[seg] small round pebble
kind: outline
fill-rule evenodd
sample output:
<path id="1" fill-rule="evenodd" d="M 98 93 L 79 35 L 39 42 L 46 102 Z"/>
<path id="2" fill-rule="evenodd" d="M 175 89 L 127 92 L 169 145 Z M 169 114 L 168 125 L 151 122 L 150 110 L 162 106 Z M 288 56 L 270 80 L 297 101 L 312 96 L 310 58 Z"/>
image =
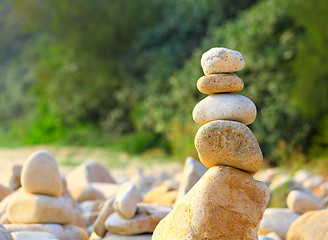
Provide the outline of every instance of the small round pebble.
<path id="1" fill-rule="evenodd" d="M 209 50 L 202 55 L 201 60 L 201 65 L 203 69 L 203 72 L 207 75 L 215 73 L 224 73 L 240 71 L 244 66 L 244 60 L 241 54 L 237 51 L 232 50 L 225 48 L 217 48 L 217 47 Z"/>
<path id="2" fill-rule="evenodd" d="M 193 113 L 192 113 L 194 121 L 200 124 L 205 124 L 212 121 L 219 120 L 228 120 L 240 122 L 246 125 L 248 125 L 254 122 L 257 113 L 255 104 L 251 100 L 244 96 L 237 94 L 222 93 L 218 94 L 211 95 L 207 97 L 198 103 L 193 110 Z"/>

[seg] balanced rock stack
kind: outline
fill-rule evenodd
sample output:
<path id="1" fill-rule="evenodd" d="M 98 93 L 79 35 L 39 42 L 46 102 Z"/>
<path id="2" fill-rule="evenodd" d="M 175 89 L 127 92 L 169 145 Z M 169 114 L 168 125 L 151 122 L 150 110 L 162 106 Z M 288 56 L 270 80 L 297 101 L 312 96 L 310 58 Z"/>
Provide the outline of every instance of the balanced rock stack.
<path id="1" fill-rule="evenodd" d="M 22 231 L 29 231 L 50 232 L 59 239 L 68 239 L 66 240 L 76 239 L 83 240 L 88 238 L 87 232 L 80 227 L 74 226 L 77 214 L 74 201 L 71 197 L 66 188 L 65 181 L 60 175 L 55 159 L 51 153 L 47 151 L 38 151 L 29 156 L 22 169 L 21 178 L 22 188 L 13 193 L 6 208 L 6 219 L 10 224 L 5 224 L 6 229 L 11 232 Z"/>
<path id="2" fill-rule="evenodd" d="M 239 52 L 223 48 L 213 48 L 203 54 L 201 64 L 205 75 L 198 80 L 197 85 L 200 92 L 210 95 L 196 105 L 193 111 L 193 118 L 197 123 L 204 124 L 198 131 L 195 138 L 195 145 L 201 162 L 209 169 L 195 185 L 176 205 L 172 212 L 160 222 L 153 234 L 153 240 L 169 239 L 173 240 L 184 239 L 234 239 L 253 240 L 258 239 L 257 233 L 262 216 L 269 199 L 269 191 L 264 183 L 254 180 L 252 176 L 261 168 L 263 160 L 262 153 L 257 141 L 250 129 L 246 126 L 252 123 L 256 116 L 256 108 L 253 102 L 244 96 L 232 93 L 242 90 L 244 86 L 243 81 L 233 72 L 241 70 L 244 66 L 244 60 Z"/>

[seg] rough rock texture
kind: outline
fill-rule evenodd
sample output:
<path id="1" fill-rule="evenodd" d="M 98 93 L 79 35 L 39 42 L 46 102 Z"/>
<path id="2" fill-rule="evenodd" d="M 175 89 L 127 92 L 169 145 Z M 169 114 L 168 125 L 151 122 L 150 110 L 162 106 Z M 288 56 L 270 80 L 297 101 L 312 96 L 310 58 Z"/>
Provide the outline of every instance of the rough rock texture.
<path id="1" fill-rule="evenodd" d="M 257 110 L 255 104 L 251 100 L 244 96 L 237 94 L 222 93 L 208 96 L 194 106 L 193 113 L 192 113 L 194 121 L 200 124 L 205 124 L 212 121 L 219 120 L 228 120 L 240 122 L 246 125 L 253 123 L 256 117 Z"/>
<path id="2" fill-rule="evenodd" d="M 237 239 L 252 240 L 257 239 L 257 231 L 264 211 L 269 199 L 269 192 L 266 185 L 253 179 L 248 173 L 234 168 L 223 166 L 216 166 L 209 169 L 205 174 L 175 207 L 173 211 L 157 225 L 153 235 L 153 240 L 178 240 L 183 239 L 187 240 L 200 239 Z"/>
<path id="3" fill-rule="evenodd" d="M 73 206 L 73 200 L 66 195 L 61 196 L 63 197 L 57 198 L 40 194 L 32 194 L 25 191 L 21 191 L 13 197 L 6 210 L 6 215 L 12 223 L 50 223 L 69 224 L 74 221 L 75 214 L 75 210 Z"/>
<path id="4" fill-rule="evenodd" d="M 137 213 L 132 219 L 124 219 L 120 217 L 117 213 L 113 213 L 113 214 L 109 216 L 105 222 L 106 229 L 113 233 L 124 235 L 132 235 L 144 233 L 149 233 L 153 232 L 158 223 L 173 209 L 162 205 L 146 203 L 139 203 Z M 165 238 L 168 239 L 170 238 Z"/>
<path id="5" fill-rule="evenodd" d="M 203 54 L 201 58 L 201 65 L 206 76 L 207 75 L 215 73 L 225 73 L 238 71 L 244 68 L 244 61 L 242 55 L 237 51 L 232 50 L 225 48 L 212 48 Z"/>
<path id="6" fill-rule="evenodd" d="M 325 210 L 315 211 L 311 211 L 306 213 L 301 216 L 295 221 L 291 225 L 287 234 L 287 240 L 321 240 L 328 239 L 328 211 L 326 208 Z"/>
<path id="7" fill-rule="evenodd" d="M 123 218 L 128 219 L 132 218 L 135 214 L 137 210 L 137 205 L 138 199 L 139 197 L 137 188 L 135 184 L 131 182 L 127 182 L 123 184 L 122 184 L 120 189 L 117 194 L 116 197 L 114 204 L 114 210 Z"/>
<path id="8" fill-rule="evenodd" d="M 182 179 L 179 187 L 177 196 L 176 201 L 179 201 L 196 183 L 205 173 L 208 169 L 202 164 L 198 161 L 191 157 L 188 157 L 186 160 L 183 171 Z"/>
<path id="9" fill-rule="evenodd" d="M 206 76 L 201 77 L 197 82 L 197 87 L 199 91 L 205 94 L 226 93 L 232 92 L 236 92 L 242 90 L 244 86 L 244 82 L 235 74 L 231 73 L 226 73 L 222 74 L 213 74 Z"/>
<path id="10" fill-rule="evenodd" d="M 103 237 L 107 231 L 104 225 L 104 224 L 106 220 L 110 215 L 114 213 L 114 209 L 113 205 L 115 200 L 115 198 L 111 198 L 106 201 L 101 209 L 100 213 L 99 213 L 97 218 L 94 224 L 94 230 L 93 230 L 98 236 Z"/>
<path id="11" fill-rule="evenodd" d="M 261 150 L 255 137 L 249 128 L 245 125 L 241 123 L 230 121 L 219 121 L 221 120 L 208 123 L 202 126 L 198 131 L 195 138 L 195 146 L 198 152 L 199 158 L 204 165 L 209 168 L 218 165 L 225 165 L 234 167 L 251 173 L 252 174 L 257 172 L 262 167 L 263 157 Z"/>
<path id="12" fill-rule="evenodd" d="M 44 194 L 56 197 L 60 197 L 63 193 L 61 177 L 58 169 L 56 161 L 52 154 L 48 151 L 42 150 L 43 151 L 38 151 L 30 155 L 24 164 L 22 169 L 21 178 L 21 183 L 25 190 L 31 193 Z"/>
<path id="13" fill-rule="evenodd" d="M 88 238 L 88 234 L 84 229 L 74 226 L 68 226 L 57 224 L 5 224 L 4 226 L 8 231 L 9 232 L 26 231 L 47 232 L 48 232 L 56 237 L 61 240 L 87 240 Z"/>
<path id="14" fill-rule="evenodd" d="M 279 208 L 269 208 L 265 210 L 262 221 L 261 222 L 259 230 L 259 235 L 265 235 L 271 232 L 275 232 L 276 233 L 283 239 L 285 239 L 289 228 L 291 225 L 300 215 L 290 211 L 289 209 Z"/>
<path id="15" fill-rule="evenodd" d="M 24 231 L 23 231 L 20 231 L 16 232 L 12 232 L 11 235 L 13 236 L 14 240 L 58 240 L 55 236 L 49 233 L 43 232 Z"/>
<path id="16" fill-rule="evenodd" d="M 320 199 L 314 196 L 304 192 L 298 190 L 294 190 L 289 193 L 287 197 L 287 205 L 290 210 L 296 213 L 301 214 L 302 214 L 309 211 L 315 210 L 319 210 L 323 208 L 323 206 Z"/>

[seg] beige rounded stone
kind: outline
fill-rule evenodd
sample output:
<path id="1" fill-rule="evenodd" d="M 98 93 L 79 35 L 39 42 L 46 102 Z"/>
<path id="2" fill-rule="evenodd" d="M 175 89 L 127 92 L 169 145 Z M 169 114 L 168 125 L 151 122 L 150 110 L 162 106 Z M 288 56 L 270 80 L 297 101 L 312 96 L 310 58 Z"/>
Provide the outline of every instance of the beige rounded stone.
<path id="1" fill-rule="evenodd" d="M 78 202 L 81 202 L 91 200 L 97 200 L 99 199 L 104 200 L 105 198 L 104 194 L 94 187 L 93 186 L 92 184 L 88 183 L 84 185 L 81 185 L 75 187 L 75 188 L 70 190 L 70 193 L 74 199 Z"/>
<path id="2" fill-rule="evenodd" d="M 21 183 L 25 190 L 31 193 L 43 194 L 52 196 L 56 197 L 60 197 L 63 193 L 62 182 L 57 165 L 55 159 L 51 153 L 47 151 L 43 150 L 35 152 L 29 156 L 23 166 L 21 176 Z"/>
<path id="3" fill-rule="evenodd" d="M 5 224 L 4 227 L 9 231 L 7 232 L 29 231 L 44 232 L 48 232 L 53 235 L 57 238 L 61 240 L 87 240 L 89 236 L 87 232 L 83 229 L 78 227 L 69 225 L 51 224 Z"/>
<path id="4" fill-rule="evenodd" d="M 138 203 L 138 207 L 137 214 L 131 219 L 125 219 L 120 217 L 116 212 L 109 216 L 105 222 L 105 228 L 111 232 L 116 234 L 125 235 L 132 235 L 144 233 L 149 233 L 153 232 L 158 223 L 172 210 L 172 208 L 156 204 L 146 203 Z"/>
<path id="5" fill-rule="evenodd" d="M 186 195 L 177 204 L 171 213 L 158 224 L 153 234 L 153 240 L 165 240 L 170 239 L 174 240 L 183 239 L 237 239 L 252 240 L 257 239 L 257 231 L 264 211 L 269 199 L 269 191 L 265 184 L 254 180 L 251 175 L 245 172 L 231 167 L 221 166 L 217 166 L 209 169 L 204 175 Z"/>
<path id="6" fill-rule="evenodd" d="M 6 196 L 10 194 L 10 190 L 6 187 L 1 184 L 0 185 L 0 201 L 6 197 Z"/>
<path id="7" fill-rule="evenodd" d="M 87 161 L 81 165 L 75 168 L 70 172 L 68 174 L 66 177 L 67 185 L 68 190 L 70 191 L 77 187 L 91 183 L 115 183 L 115 181 L 108 170 L 103 166 L 100 163 L 90 160 L 88 161 Z"/>
<path id="8" fill-rule="evenodd" d="M 113 205 L 114 205 L 115 198 L 111 198 L 111 199 L 106 200 L 94 224 L 94 229 L 93 231 L 99 236 L 103 238 L 107 230 L 106 229 L 104 225 L 106 220 L 109 216 L 115 212 L 114 209 Z"/>
<path id="9" fill-rule="evenodd" d="M 204 165 L 209 168 L 218 165 L 222 165 L 231 166 L 248 172 L 254 174 L 262 167 L 263 161 L 263 156 L 261 150 L 255 137 L 249 128 L 242 123 L 230 121 L 219 121 L 221 120 L 208 123 L 202 126 L 198 131 L 195 138 L 195 146 L 198 152 L 199 158 Z"/>
<path id="10" fill-rule="evenodd" d="M 194 108 L 192 113 L 194 121 L 200 124 L 205 124 L 212 121 L 219 120 L 228 120 L 240 122 L 246 125 L 253 123 L 256 117 L 256 107 L 252 101 L 246 97 L 238 94 L 221 93 L 223 94 L 217 94 L 211 95 L 207 97 L 198 103 Z"/>
<path id="11" fill-rule="evenodd" d="M 324 240 L 328 239 L 328 209 L 324 209 L 326 210 L 312 211 L 308 212 L 299 217 L 296 221 L 293 222 L 288 231 L 286 240 Z"/>
<path id="12" fill-rule="evenodd" d="M 209 50 L 202 55 L 201 60 L 201 65 L 206 76 L 207 75 L 215 73 L 222 73 L 235 72 L 240 70 L 243 69 L 244 65 L 244 60 L 240 52 L 233 50 L 232 50 L 225 48 L 220 48 L 216 47 Z"/>
<path id="13" fill-rule="evenodd" d="M 15 194 L 11 201 L 8 205 L 6 211 L 6 215 L 11 223 L 50 223 L 69 224 L 73 222 L 75 218 L 75 210 L 73 206 L 73 200 L 69 197 L 66 194 L 59 198 L 38 194 L 32 194 L 26 191 L 22 191 L 17 194 Z"/>
<path id="14" fill-rule="evenodd" d="M 269 208 L 265 210 L 265 211 L 258 231 L 259 235 L 265 235 L 270 233 L 273 232 L 277 233 L 282 239 L 285 239 L 289 228 L 291 225 L 300 215 L 293 212 L 288 209 L 282 208 Z"/>
<path id="15" fill-rule="evenodd" d="M 127 219 L 131 219 L 135 214 L 137 210 L 137 204 L 139 196 L 137 188 L 135 184 L 131 182 L 127 182 L 123 184 L 122 184 L 116 196 L 116 198 L 114 204 L 114 210 L 123 218 Z"/>
<path id="16" fill-rule="evenodd" d="M 21 185 L 21 174 L 22 166 L 20 165 L 14 165 L 13 167 L 12 165 L 11 171 L 7 173 L 7 177 L 5 181 L 6 185 L 10 191 L 11 192 L 12 192 L 18 189 Z"/>
<path id="17" fill-rule="evenodd" d="M 182 178 L 180 183 L 177 195 L 176 202 L 178 202 L 195 184 L 205 173 L 207 169 L 203 164 L 191 157 L 187 157 L 184 167 L 183 172 Z"/>
<path id="18" fill-rule="evenodd" d="M 91 183 L 90 185 L 95 189 L 101 193 L 102 193 L 106 200 L 107 199 L 108 199 L 116 196 L 120 188 L 121 184 L 103 183 Z"/>
<path id="19" fill-rule="evenodd" d="M 289 209 L 294 212 L 300 214 L 313 210 L 318 210 L 323 209 L 323 204 L 322 204 L 320 199 L 314 196 L 304 192 L 297 190 L 293 190 L 288 194 L 286 202 Z"/>
<path id="20" fill-rule="evenodd" d="M 236 92 L 242 90 L 244 86 L 244 82 L 235 74 L 231 73 L 226 73 L 222 74 L 213 74 L 206 76 L 201 77 L 197 82 L 197 87 L 199 91 L 205 94 L 225 93 L 229 93 Z"/>
<path id="21" fill-rule="evenodd" d="M 143 202 L 150 203 L 156 203 L 168 206 L 172 206 L 174 203 L 177 197 L 177 191 L 175 190 L 173 190 L 164 185 L 160 185 L 155 187 L 148 192 L 147 192 L 143 198 Z"/>

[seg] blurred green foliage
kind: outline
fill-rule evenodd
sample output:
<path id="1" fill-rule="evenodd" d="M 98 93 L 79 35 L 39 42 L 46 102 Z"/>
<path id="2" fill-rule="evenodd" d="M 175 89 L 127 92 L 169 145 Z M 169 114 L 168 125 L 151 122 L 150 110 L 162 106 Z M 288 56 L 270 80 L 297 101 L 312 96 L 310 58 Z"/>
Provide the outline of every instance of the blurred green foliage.
<path id="1" fill-rule="evenodd" d="M 296 152 L 311 152 L 314 156 L 324 154 L 322 150 L 328 146 L 327 129 L 328 104 L 326 98 L 328 89 L 326 59 L 327 26 L 328 6 L 324 1 L 296 0 L 287 1 L 279 0 L 137 0 L 133 1 L 123 0 L 82 0 L 77 4 L 71 1 L 48 1 L 32 0 L 20 1 L 0 0 L 0 28 L 5 37 L 0 39 L 0 45 L 5 51 L 0 51 L 0 120 L 1 124 L 0 145 L 7 139 L 18 139 L 25 144 L 50 143 L 93 145 L 105 144 L 114 140 L 120 143 L 125 150 L 136 153 L 143 152 L 151 148 L 160 148 L 181 158 L 196 154 L 193 144 L 193 139 L 199 126 L 192 121 L 191 112 L 196 103 L 206 96 L 196 90 L 196 80 L 203 75 L 200 65 L 200 55 L 212 47 L 222 46 L 240 51 L 245 58 L 246 67 L 237 74 L 245 81 L 245 89 L 240 93 L 252 99 L 258 108 L 258 117 L 251 127 L 259 141 L 266 157 L 273 162 L 285 161 Z"/>

